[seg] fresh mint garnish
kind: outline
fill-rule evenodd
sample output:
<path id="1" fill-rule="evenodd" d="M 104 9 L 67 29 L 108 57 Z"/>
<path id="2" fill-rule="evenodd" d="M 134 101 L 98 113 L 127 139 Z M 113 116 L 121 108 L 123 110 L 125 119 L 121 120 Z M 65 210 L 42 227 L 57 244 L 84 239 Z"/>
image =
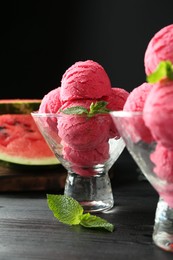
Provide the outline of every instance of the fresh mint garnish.
<path id="1" fill-rule="evenodd" d="M 84 114 L 88 114 L 89 113 L 87 109 L 81 106 L 76 106 L 68 108 L 67 108 L 63 110 L 60 110 L 61 112 L 65 114 L 70 114 L 68 115 L 73 114 L 78 114 L 79 115 Z"/>
<path id="2" fill-rule="evenodd" d="M 80 223 L 81 221 L 81 217 L 83 214 L 83 209 L 79 203 L 75 200 L 68 196 L 64 195 L 56 195 L 48 194 L 47 197 L 48 206 L 53 213 L 56 218 L 61 222 L 65 224 L 72 225 L 76 225 Z"/>
<path id="3" fill-rule="evenodd" d="M 59 195 L 47 194 L 47 202 L 50 209 L 53 213 L 56 218 L 61 222 L 68 225 L 79 225 L 79 224 L 87 228 L 94 228 L 105 229 L 110 232 L 113 232 L 114 228 L 114 225 L 108 222 L 104 219 L 94 215 L 92 215 L 89 213 L 84 213 L 84 209 L 82 207 L 76 200 L 69 196 L 65 195 Z"/>
<path id="4" fill-rule="evenodd" d="M 106 113 L 110 112 L 110 110 L 106 108 L 106 107 L 108 103 L 104 101 L 99 101 L 95 103 L 92 102 L 90 106 L 89 115 L 90 116 L 94 116 L 92 115 L 103 113 L 103 114 Z"/>
<path id="5" fill-rule="evenodd" d="M 103 101 L 98 101 L 94 103 L 92 102 L 88 111 L 85 107 L 81 106 L 76 106 L 64 109 L 65 110 L 60 110 L 62 113 L 70 115 L 71 114 L 75 114 L 79 115 L 86 114 L 87 117 L 91 117 L 97 114 L 109 113 L 110 111 L 110 110 L 106 108 L 107 104 L 107 102 Z"/>
<path id="6" fill-rule="evenodd" d="M 150 83 L 155 83 L 165 78 L 172 80 L 173 80 L 173 64 L 169 61 L 161 61 L 155 71 L 151 74 L 147 76 L 147 81 Z"/>
<path id="7" fill-rule="evenodd" d="M 103 228 L 111 232 L 115 231 L 114 230 L 114 225 L 108 222 L 104 219 L 100 217 L 93 215 L 89 214 L 91 213 L 85 213 L 87 214 L 83 214 L 82 219 L 80 223 L 83 226 L 87 228 Z"/>

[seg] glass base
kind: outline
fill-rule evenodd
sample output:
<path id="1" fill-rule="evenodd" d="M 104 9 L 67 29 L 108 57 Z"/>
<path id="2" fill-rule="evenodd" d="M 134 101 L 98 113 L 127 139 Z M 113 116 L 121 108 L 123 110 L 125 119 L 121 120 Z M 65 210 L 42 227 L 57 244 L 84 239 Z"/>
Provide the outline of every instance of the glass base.
<path id="1" fill-rule="evenodd" d="M 65 194 L 75 199 L 80 203 L 83 208 L 85 212 L 97 212 L 104 211 L 108 210 L 112 208 L 114 204 L 114 202 L 111 185 L 110 180 L 108 173 L 103 173 L 92 176 L 82 176 L 75 173 L 68 173 L 65 186 L 64 193 Z"/>
<path id="2" fill-rule="evenodd" d="M 153 235 L 153 240 L 156 245 L 161 248 L 167 251 L 173 252 L 173 208 L 169 207 L 167 203 L 161 198 L 160 198 L 158 203 L 157 206 L 155 218 L 154 230 Z"/>

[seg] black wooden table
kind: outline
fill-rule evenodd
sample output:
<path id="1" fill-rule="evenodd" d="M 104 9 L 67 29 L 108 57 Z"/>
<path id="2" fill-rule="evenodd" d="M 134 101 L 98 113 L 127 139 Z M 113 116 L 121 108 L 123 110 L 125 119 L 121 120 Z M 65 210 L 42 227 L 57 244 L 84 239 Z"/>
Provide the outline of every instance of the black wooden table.
<path id="1" fill-rule="evenodd" d="M 55 218 L 47 206 L 46 195 L 46 191 L 32 192 L 4 192 L 0 194 L 0 260 L 37 260 L 41 259 L 56 260 L 76 260 L 80 259 L 84 260 L 99 259 L 136 260 L 150 259 L 161 260 L 173 260 L 173 254 L 162 250 L 155 246 L 152 241 L 152 235 L 155 211 L 158 199 L 158 195 L 148 182 L 144 178 L 140 178 L 136 172 L 137 168 L 130 168 L 127 164 L 126 169 L 126 175 L 129 176 L 134 172 L 133 177 L 125 181 L 115 173 L 115 176 L 111 176 L 115 202 L 115 207 L 107 213 L 98 214 L 103 217 L 115 225 L 115 231 L 112 233 L 87 229 L 80 226 L 68 226 L 61 223 Z"/>

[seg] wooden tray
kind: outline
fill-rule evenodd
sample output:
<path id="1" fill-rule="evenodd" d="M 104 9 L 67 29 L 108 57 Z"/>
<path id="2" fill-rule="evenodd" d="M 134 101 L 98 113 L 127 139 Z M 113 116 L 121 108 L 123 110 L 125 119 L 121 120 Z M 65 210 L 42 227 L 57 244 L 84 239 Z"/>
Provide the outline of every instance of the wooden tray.
<path id="1" fill-rule="evenodd" d="M 41 167 L 23 168 L 13 169 L 6 167 L 4 167 L 0 166 L 0 192 L 26 191 L 39 191 L 43 190 L 56 191 L 63 189 L 64 187 L 66 176 L 66 171 L 62 165 L 58 165 L 51 168 L 52 167 Z"/>

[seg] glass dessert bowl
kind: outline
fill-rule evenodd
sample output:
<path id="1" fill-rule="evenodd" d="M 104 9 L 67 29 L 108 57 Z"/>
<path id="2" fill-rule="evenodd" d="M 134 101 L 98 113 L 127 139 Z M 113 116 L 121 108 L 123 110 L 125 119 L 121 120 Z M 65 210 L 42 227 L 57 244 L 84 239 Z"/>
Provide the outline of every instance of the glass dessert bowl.
<path id="1" fill-rule="evenodd" d="M 31 113 L 32 117 L 49 146 L 57 158 L 67 171 L 67 176 L 64 190 L 64 194 L 72 197 L 80 203 L 86 212 L 95 212 L 108 210 L 114 206 L 114 201 L 109 174 L 108 175 L 109 170 L 121 154 L 125 146 L 123 139 L 118 136 L 110 114 L 99 114 L 89 118 L 86 116 L 81 115 L 53 114 L 40 113 L 37 111 Z"/>
<path id="2" fill-rule="evenodd" d="M 165 250 L 173 252 L 173 150 L 167 148 L 163 146 L 160 142 L 156 142 L 152 136 L 149 130 L 145 125 L 142 112 L 113 111 L 111 114 L 113 120 L 120 134 L 125 142 L 127 148 L 129 152 L 147 179 L 158 193 L 159 195 L 159 199 L 156 210 L 155 217 L 153 232 L 153 240 L 156 245 Z"/>

